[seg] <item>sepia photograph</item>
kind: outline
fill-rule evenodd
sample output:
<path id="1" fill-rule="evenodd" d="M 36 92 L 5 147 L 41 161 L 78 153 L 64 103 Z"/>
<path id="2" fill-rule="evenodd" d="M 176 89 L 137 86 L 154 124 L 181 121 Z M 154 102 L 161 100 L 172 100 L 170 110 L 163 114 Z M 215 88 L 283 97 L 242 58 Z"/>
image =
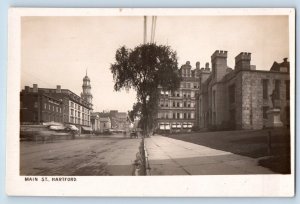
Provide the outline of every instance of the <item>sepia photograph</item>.
<path id="1" fill-rule="evenodd" d="M 8 139 L 14 140 L 14 157 L 18 158 L 13 167 L 23 182 L 32 184 L 45 180 L 53 183 L 58 181 L 75 182 L 81 178 L 90 177 L 103 179 L 124 176 L 129 182 L 132 177 L 163 179 L 190 178 L 217 178 L 221 176 L 287 176 L 290 180 L 294 173 L 294 93 L 295 74 L 294 50 L 293 9 L 279 10 L 278 15 L 275 10 L 244 11 L 238 8 L 223 13 L 213 9 L 204 11 L 190 9 L 165 12 L 152 9 L 145 12 L 135 12 L 131 10 L 114 9 L 111 15 L 93 13 L 76 15 L 65 13 L 47 15 L 39 11 L 33 15 L 17 15 L 18 28 L 18 49 L 11 52 L 19 54 L 16 58 L 19 62 L 14 80 L 15 111 L 12 117 L 18 120 L 8 125 L 17 134 Z"/>

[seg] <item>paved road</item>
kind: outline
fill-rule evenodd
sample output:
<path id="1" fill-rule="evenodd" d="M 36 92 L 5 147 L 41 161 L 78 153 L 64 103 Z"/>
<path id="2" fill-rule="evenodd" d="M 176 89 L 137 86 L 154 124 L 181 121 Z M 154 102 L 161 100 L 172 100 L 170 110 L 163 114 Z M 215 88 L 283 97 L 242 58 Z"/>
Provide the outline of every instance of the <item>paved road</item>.
<path id="1" fill-rule="evenodd" d="M 150 174 L 153 175 L 221 175 L 244 174 L 270 174 L 275 172 L 257 165 L 257 159 L 239 155 L 228 152 L 210 148 L 205 146 L 195 144 L 162 136 L 153 136 L 150 138 L 145 139 L 145 148 L 147 152 L 150 166 Z"/>
<path id="2" fill-rule="evenodd" d="M 134 169 L 132 164 L 136 158 L 136 153 L 139 151 L 140 139 L 127 139 L 120 137 L 114 137 L 108 138 L 97 138 L 54 141 L 53 143 L 40 144 L 36 144 L 33 142 L 21 142 L 20 155 L 20 175 L 64 175 L 68 176 L 75 175 L 79 176 L 82 175 L 132 175 Z"/>

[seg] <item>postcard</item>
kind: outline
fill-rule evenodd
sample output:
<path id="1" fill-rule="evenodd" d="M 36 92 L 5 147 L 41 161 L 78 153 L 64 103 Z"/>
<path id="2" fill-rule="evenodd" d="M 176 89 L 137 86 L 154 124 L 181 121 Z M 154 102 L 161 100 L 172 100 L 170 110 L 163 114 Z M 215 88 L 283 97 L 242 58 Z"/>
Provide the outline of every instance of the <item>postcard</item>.
<path id="1" fill-rule="evenodd" d="M 241 8 L 237 9 L 205 8 L 174 9 L 164 8 L 149 9 L 59 8 L 9 8 L 7 99 L 7 122 L 6 191 L 9 196 L 111 196 L 126 197 L 130 196 L 195 197 L 294 197 L 295 173 L 295 10 L 291 8 Z"/>

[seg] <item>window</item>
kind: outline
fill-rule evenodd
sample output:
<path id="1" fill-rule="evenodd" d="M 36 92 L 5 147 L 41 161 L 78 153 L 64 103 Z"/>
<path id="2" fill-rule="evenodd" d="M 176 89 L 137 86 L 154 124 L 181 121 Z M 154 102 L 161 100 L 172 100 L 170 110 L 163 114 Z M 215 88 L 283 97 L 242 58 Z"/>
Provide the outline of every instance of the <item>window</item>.
<path id="1" fill-rule="evenodd" d="M 193 91 L 191 91 L 191 97 L 195 97 L 195 92 Z"/>
<path id="2" fill-rule="evenodd" d="M 173 107 L 177 106 L 176 105 L 175 101 L 173 101 Z"/>
<path id="3" fill-rule="evenodd" d="M 188 113 L 188 119 L 192 118 L 191 117 L 191 113 Z"/>
<path id="4" fill-rule="evenodd" d="M 185 119 L 187 118 L 187 114 L 185 112 L 183 115 L 184 120 Z"/>
<path id="5" fill-rule="evenodd" d="M 187 105 L 186 101 L 185 103 L 184 101 L 184 107 L 188 106 Z"/>
<path id="6" fill-rule="evenodd" d="M 58 107 L 56 107 L 56 112 L 60 112 L 58 110 Z"/>
<path id="7" fill-rule="evenodd" d="M 268 79 L 264 79 L 262 80 L 263 86 L 263 99 L 268 99 L 269 98 L 268 93 Z"/>
<path id="8" fill-rule="evenodd" d="M 38 108 L 38 102 L 34 102 L 34 108 Z"/>
<path id="9" fill-rule="evenodd" d="M 180 97 L 180 95 L 181 94 L 177 93 L 177 97 Z"/>
<path id="10" fill-rule="evenodd" d="M 286 100 L 290 100 L 290 81 L 288 80 L 285 81 L 286 87 Z"/>
<path id="11" fill-rule="evenodd" d="M 47 109 L 47 105 L 48 104 L 44 103 L 44 109 Z"/>
<path id="12" fill-rule="evenodd" d="M 180 116 L 180 113 L 177 113 L 177 117 L 179 120 Z"/>
<path id="13" fill-rule="evenodd" d="M 268 106 L 263 106 L 263 118 L 266 119 L 267 119 L 267 112 L 269 108 Z"/>
<path id="14" fill-rule="evenodd" d="M 275 80 L 275 87 L 276 99 L 280 99 L 280 80 Z"/>
<path id="15" fill-rule="evenodd" d="M 191 107 L 191 104 L 189 103 L 188 102 L 187 107 Z"/>
<path id="16" fill-rule="evenodd" d="M 189 83 L 186 84 L 187 88 L 191 88 L 191 84 Z"/>
<path id="17" fill-rule="evenodd" d="M 178 101 L 177 103 L 177 107 L 180 107 L 180 103 Z"/>
<path id="18" fill-rule="evenodd" d="M 216 93 L 214 89 L 213 92 L 213 106 L 215 109 L 216 105 L 216 97 L 215 99 L 216 95 L 215 93 Z"/>
<path id="19" fill-rule="evenodd" d="M 177 118 L 176 117 L 176 113 L 173 113 L 173 119 Z"/>

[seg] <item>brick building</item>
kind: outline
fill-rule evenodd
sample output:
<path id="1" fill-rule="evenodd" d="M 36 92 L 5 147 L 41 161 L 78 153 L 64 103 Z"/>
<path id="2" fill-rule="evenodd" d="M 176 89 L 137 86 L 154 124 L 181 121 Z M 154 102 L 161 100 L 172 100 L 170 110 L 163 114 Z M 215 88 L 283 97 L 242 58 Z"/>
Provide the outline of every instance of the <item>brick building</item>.
<path id="1" fill-rule="evenodd" d="M 255 66 L 251 64 L 251 53 L 241 52 L 235 59 L 235 65 L 234 69 L 227 66 L 227 51 L 217 51 L 211 56 L 212 70 L 206 69 L 201 69 L 199 75 L 199 82 L 200 84 L 198 100 L 198 124 L 200 128 L 205 129 L 261 129 L 265 127 L 267 120 L 267 112 L 272 106 L 270 97 L 271 93 L 276 92 L 275 106 L 281 109 L 281 120 L 285 125 L 289 125 L 290 104 L 289 106 L 290 86 L 289 63 L 285 57 L 284 62 L 280 63 L 275 62 L 269 71 L 257 70 Z"/>
<path id="2" fill-rule="evenodd" d="M 28 86 L 25 86 L 25 89 L 21 91 L 20 96 L 20 105 L 21 103 L 20 118 L 21 124 L 40 124 L 44 122 L 51 122 L 51 121 L 64 123 L 73 124 L 84 129 L 88 131 L 90 128 L 90 116 L 92 108 L 92 104 L 89 103 L 71 91 L 67 89 L 61 89 L 61 86 L 58 85 L 56 89 L 46 88 L 38 88 L 38 84 L 34 84 L 32 88 Z"/>
<path id="3" fill-rule="evenodd" d="M 196 63 L 196 67 L 197 68 L 193 69 L 188 60 L 179 70 L 179 73 L 182 78 L 179 89 L 171 93 L 170 91 L 164 91 L 160 88 L 159 106 L 157 114 L 157 128 L 159 131 L 174 132 L 186 132 L 191 131 L 192 127 L 197 123 L 197 118 L 196 113 L 198 109 L 196 100 L 198 93 L 199 87 L 199 83 L 200 63 L 198 62 Z"/>
<path id="4" fill-rule="evenodd" d="M 20 96 L 20 120 L 22 124 L 36 124 L 44 122 L 48 122 L 52 121 L 59 122 L 64 122 L 65 118 L 64 109 L 64 103 L 63 99 L 59 99 L 55 97 L 54 98 L 51 94 L 38 90 L 37 84 L 33 84 L 33 88 L 26 86 L 24 90 L 21 91 Z"/>

